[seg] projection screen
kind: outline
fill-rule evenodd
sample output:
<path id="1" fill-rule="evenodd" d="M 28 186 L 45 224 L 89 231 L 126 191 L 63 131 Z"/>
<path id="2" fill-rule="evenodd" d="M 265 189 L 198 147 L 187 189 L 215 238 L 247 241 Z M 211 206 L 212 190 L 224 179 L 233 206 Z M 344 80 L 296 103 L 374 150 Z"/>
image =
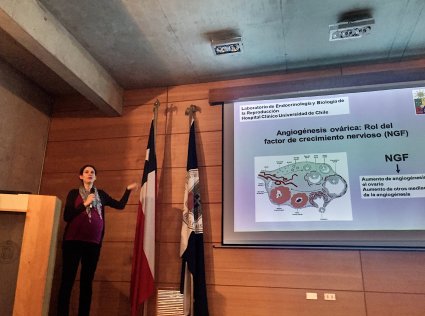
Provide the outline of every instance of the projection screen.
<path id="1" fill-rule="evenodd" d="M 238 102 L 223 105 L 223 245 L 304 247 L 347 248 L 415 248 L 422 249 L 425 245 L 425 147 L 422 142 L 425 135 L 425 87 L 406 88 Z"/>

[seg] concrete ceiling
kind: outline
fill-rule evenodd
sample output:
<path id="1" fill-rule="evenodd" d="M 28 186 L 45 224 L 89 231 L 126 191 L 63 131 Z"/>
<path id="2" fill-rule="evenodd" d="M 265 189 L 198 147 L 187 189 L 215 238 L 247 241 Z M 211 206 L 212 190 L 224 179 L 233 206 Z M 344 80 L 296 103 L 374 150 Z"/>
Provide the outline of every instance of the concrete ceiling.
<path id="1" fill-rule="evenodd" d="M 43 88 L 47 93 L 54 95 L 72 94 L 76 92 L 72 87 L 38 59 L 23 47 L 7 33 L 0 29 L 0 58 L 2 59 L 12 66 L 21 73 L 25 75 L 30 81 L 35 82 Z"/>
<path id="2" fill-rule="evenodd" d="M 34 3 L 57 21 L 95 62 L 99 64 L 121 89 L 134 89 L 203 82 L 326 67 L 350 64 L 406 60 L 425 56 L 425 1 L 421 0 L 248 0 L 104 0 L 100 1 L 86 0 L 71 1 L 67 0 L 38 0 Z M 352 12 L 366 13 L 376 20 L 371 34 L 359 39 L 329 42 L 329 25 L 339 22 L 346 14 Z M 243 41 L 243 53 L 238 55 L 214 56 L 209 41 L 232 35 L 241 36 Z M 65 82 L 35 78 L 30 70 L 16 62 L 16 57 L 8 57 L 1 54 L 3 58 L 10 61 L 52 94 L 69 93 L 70 86 L 79 86 L 65 78 Z M 48 71 L 51 79 L 59 71 Z M 35 2 L 32 0 L 20 0 L 24 2 Z"/>

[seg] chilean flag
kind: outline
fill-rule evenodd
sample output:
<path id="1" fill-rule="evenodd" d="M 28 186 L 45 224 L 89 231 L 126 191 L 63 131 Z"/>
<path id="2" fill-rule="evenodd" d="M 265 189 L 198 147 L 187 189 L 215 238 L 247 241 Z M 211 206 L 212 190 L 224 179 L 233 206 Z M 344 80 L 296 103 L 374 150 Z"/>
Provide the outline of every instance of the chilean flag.
<path id="1" fill-rule="evenodd" d="M 134 244 L 130 292 L 131 304 L 131 316 L 136 316 L 140 305 L 152 295 L 154 291 L 155 255 L 155 219 L 156 197 L 156 172 L 157 166 L 155 150 L 154 131 L 154 120 L 152 120 L 150 131 L 142 180 L 138 211 L 137 223 Z"/>
<path id="2" fill-rule="evenodd" d="M 202 212 L 200 192 L 199 174 L 198 170 L 196 148 L 194 119 L 192 119 L 190 130 L 186 179 L 183 212 L 183 217 L 181 233 L 180 254 L 182 261 L 182 270 L 180 287 L 180 291 L 184 296 L 184 315 L 199 316 L 208 316 L 208 309 L 204 259 L 203 228 Z"/>

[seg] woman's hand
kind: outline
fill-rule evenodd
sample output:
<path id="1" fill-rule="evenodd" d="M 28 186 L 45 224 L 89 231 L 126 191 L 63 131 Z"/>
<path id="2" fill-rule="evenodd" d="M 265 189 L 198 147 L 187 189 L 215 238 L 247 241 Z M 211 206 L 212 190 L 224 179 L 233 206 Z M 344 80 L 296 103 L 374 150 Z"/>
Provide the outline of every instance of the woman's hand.
<path id="1" fill-rule="evenodd" d="M 84 204 L 85 207 L 89 206 L 93 202 L 95 198 L 95 194 L 92 193 L 88 195 L 86 200 L 85 200 L 83 204 Z"/>
<path id="2" fill-rule="evenodd" d="M 138 183 L 134 182 L 135 183 L 132 183 L 127 186 L 127 190 L 132 190 L 130 191 L 137 189 L 138 187 Z"/>

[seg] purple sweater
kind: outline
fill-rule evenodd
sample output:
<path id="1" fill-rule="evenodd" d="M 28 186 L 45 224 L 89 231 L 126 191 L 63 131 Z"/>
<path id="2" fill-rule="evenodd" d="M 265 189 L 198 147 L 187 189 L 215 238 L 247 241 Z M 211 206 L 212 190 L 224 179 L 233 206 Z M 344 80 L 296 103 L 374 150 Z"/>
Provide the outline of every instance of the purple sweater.
<path id="1" fill-rule="evenodd" d="M 67 223 L 64 234 L 63 241 L 75 240 L 94 243 L 101 244 L 103 239 L 105 228 L 105 211 L 104 207 L 107 206 L 117 209 L 124 209 L 127 203 L 131 190 L 126 190 L 119 201 L 115 200 L 102 190 L 98 190 L 98 191 L 102 206 L 101 213 L 103 218 L 100 218 L 98 213 L 94 209 L 91 213 L 92 217 L 90 223 L 86 212 L 86 208 L 84 205 L 78 189 L 73 189 L 68 194 L 66 201 L 64 212 L 64 219 Z"/>

